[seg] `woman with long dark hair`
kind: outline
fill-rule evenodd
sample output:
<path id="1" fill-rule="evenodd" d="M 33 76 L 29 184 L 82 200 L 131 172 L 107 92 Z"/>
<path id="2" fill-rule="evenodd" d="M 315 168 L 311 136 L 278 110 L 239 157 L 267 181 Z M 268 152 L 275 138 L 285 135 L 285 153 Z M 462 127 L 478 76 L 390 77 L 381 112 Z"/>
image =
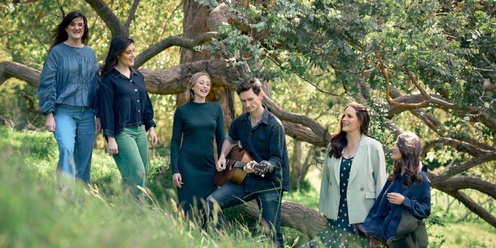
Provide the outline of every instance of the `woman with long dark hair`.
<path id="1" fill-rule="evenodd" d="M 325 215 L 328 221 L 326 228 L 319 233 L 320 242 L 313 240 L 307 245 L 311 247 L 323 245 L 325 247 L 361 247 L 368 241 L 359 236 L 357 226 L 363 222 L 374 202 L 386 180 L 385 163 L 385 157 L 381 143 L 371 137 L 368 130 L 370 121 L 370 114 L 365 106 L 357 103 L 350 103 L 344 109 L 340 119 L 338 128 L 332 137 L 324 160 L 319 203 L 319 211 Z"/>
<path id="2" fill-rule="evenodd" d="M 39 102 L 42 112 L 46 117 L 46 127 L 48 131 L 53 132 L 58 144 L 59 156 L 57 171 L 64 175 L 68 175 L 72 178 L 77 178 L 86 183 L 90 183 L 90 175 L 92 151 L 95 134 L 95 131 L 100 131 L 100 119 L 94 117 L 97 115 L 98 65 L 94 50 L 86 44 L 89 34 L 87 19 L 81 12 L 73 11 L 66 15 L 56 29 L 52 44 L 41 74 L 38 88 Z"/>
<path id="3" fill-rule="evenodd" d="M 389 247 L 427 247 L 427 234 L 425 229 L 425 225 L 421 220 L 430 216 L 431 206 L 430 183 L 427 176 L 427 167 L 422 164 L 420 160 L 421 150 L 421 142 L 417 135 L 408 131 L 398 136 L 397 141 L 392 150 L 391 158 L 395 161 L 393 170 L 376 201 L 371 209 L 360 230 L 371 237 L 370 245 L 374 247 L 383 244 Z"/>
<path id="4" fill-rule="evenodd" d="M 152 146 L 157 145 L 158 139 L 154 129 L 156 125 L 153 119 L 154 113 L 150 99 L 146 89 L 143 75 L 137 70 L 133 68 L 135 55 L 134 39 L 126 36 L 119 36 L 112 39 L 104 65 L 100 69 L 102 80 L 99 92 L 100 112 L 103 133 L 107 141 L 107 152 L 114 158 L 122 177 L 123 184 L 130 193 L 138 198 L 142 195 L 145 187 L 149 161 L 147 133 L 148 130 Z"/>

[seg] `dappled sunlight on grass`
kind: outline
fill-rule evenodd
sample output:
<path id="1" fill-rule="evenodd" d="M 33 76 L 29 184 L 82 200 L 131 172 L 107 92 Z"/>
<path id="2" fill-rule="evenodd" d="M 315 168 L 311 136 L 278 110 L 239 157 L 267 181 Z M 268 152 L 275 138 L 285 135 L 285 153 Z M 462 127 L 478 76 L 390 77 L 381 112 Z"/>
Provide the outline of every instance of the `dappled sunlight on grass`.
<path id="1" fill-rule="evenodd" d="M 0 247 L 176 247 L 230 247 L 235 248 L 272 247 L 258 224 L 245 215 L 241 206 L 230 208 L 225 211 L 231 222 L 219 231 L 209 224 L 204 230 L 196 220 L 184 220 L 174 202 L 175 191 L 171 184 L 167 157 L 155 157 L 150 164 L 150 181 L 147 190 L 148 194 L 144 204 L 139 204 L 122 190 L 119 171 L 112 158 L 101 150 L 95 150 L 93 154 L 92 179 L 93 183 L 89 186 L 77 184 L 66 192 L 60 192 L 57 178 L 54 173 L 56 168 L 58 153 L 53 135 L 42 132 L 18 132 L 0 126 L 0 134 L 7 138 L 0 141 L 0 192 Z M 470 213 L 464 206 L 448 197 L 433 190 L 433 210 L 428 222 L 428 229 L 431 247 L 493 247 L 496 242 L 496 229 Z M 315 169 L 310 171 L 308 180 L 312 186 L 308 191 L 293 191 L 284 195 L 283 200 L 297 202 L 318 209 L 320 181 L 320 171 Z M 298 231 L 284 227 L 283 231 L 287 247 L 297 247 L 307 239 Z"/>

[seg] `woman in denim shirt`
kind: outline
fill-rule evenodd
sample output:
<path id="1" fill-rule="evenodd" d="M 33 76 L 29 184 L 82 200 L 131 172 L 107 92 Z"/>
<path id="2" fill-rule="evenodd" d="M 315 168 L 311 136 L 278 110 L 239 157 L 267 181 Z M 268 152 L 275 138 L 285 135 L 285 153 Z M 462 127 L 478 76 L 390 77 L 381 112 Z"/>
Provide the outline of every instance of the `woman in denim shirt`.
<path id="1" fill-rule="evenodd" d="M 153 146 L 157 144 L 158 139 L 154 129 L 156 125 L 153 120 L 154 114 L 151 102 L 146 89 L 143 75 L 137 70 L 131 67 L 134 63 L 134 40 L 128 37 L 119 36 L 112 39 L 105 63 L 101 69 L 102 82 L 99 90 L 100 110 L 103 133 L 107 141 L 107 151 L 114 159 L 121 174 L 123 183 L 134 196 L 141 196 L 143 192 L 138 187 L 145 188 L 149 157 L 148 156 L 148 143 L 146 134 L 148 130 Z"/>
<path id="2" fill-rule="evenodd" d="M 38 89 L 39 101 L 42 113 L 46 116 L 46 127 L 48 131 L 53 132 L 58 144 L 59 156 L 57 171 L 63 175 L 69 175 L 69 179 L 77 178 L 86 183 L 90 183 L 90 174 L 92 150 L 95 135 L 100 129 L 100 118 L 94 118 L 97 114 L 98 64 L 94 50 L 85 44 L 89 35 L 89 31 L 86 17 L 82 13 L 75 11 L 66 15 L 56 29 L 54 38 L 47 58 L 40 76 L 40 80 Z"/>

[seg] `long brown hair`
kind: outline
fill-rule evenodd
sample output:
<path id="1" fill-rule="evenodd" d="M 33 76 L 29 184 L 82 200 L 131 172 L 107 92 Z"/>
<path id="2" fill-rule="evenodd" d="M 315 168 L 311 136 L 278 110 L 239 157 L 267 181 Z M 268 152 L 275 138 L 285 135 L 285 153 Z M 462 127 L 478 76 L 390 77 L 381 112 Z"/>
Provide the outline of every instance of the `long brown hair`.
<path id="1" fill-rule="evenodd" d="M 420 174 L 420 170 L 422 165 L 420 161 L 421 149 L 421 142 L 417 135 L 411 132 L 406 132 L 398 136 L 396 146 L 398 147 L 402 157 L 400 161 L 395 161 L 392 174 L 388 177 L 389 180 L 394 181 L 400 178 L 401 174 L 402 168 L 406 168 L 404 174 L 406 177 L 403 183 L 403 188 L 407 188 L 413 184 L 414 179 L 420 184 L 423 180 Z"/>
<path id="2" fill-rule="evenodd" d="M 134 40 L 131 37 L 127 36 L 116 36 L 111 40 L 109 50 L 103 66 L 100 69 L 101 77 L 102 79 L 111 72 L 118 63 L 118 56 L 124 52 L 130 44 L 134 44 Z"/>
<path id="3" fill-rule="evenodd" d="M 331 148 L 328 155 L 330 157 L 334 156 L 336 158 L 341 158 L 343 149 L 347 146 L 348 141 L 346 137 L 346 132 L 342 131 L 342 120 L 344 116 L 346 109 L 350 107 L 356 110 L 356 115 L 358 120 L 360 124 L 360 133 L 365 135 L 370 136 L 368 129 L 369 129 L 370 117 L 369 113 L 367 109 L 364 105 L 358 103 L 352 102 L 347 105 L 343 110 L 343 113 L 340 118 L 338 128 L 332 136 L 330 143 Z"/>

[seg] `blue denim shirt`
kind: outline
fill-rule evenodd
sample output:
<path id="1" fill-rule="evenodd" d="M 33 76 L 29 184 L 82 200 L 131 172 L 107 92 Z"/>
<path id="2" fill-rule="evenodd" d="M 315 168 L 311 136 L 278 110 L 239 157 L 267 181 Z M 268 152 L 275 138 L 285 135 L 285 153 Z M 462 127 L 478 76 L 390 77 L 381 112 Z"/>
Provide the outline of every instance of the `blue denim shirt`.
<path id="1" fill-rule="evenodd" d="M 137 69 L 131 68 L 131 77 L 128 78 L 115 69 L 103 78 L 99 91 L 100 113 L 101 123 L 104 136 L 109 136 L 114 137 L 121 132 L 127 127 L 131 127 L 144 125 L 147 131 L 152 127 L 157 126 L 153 120 L 154 112 L 150 99 L 146 89 L 143 75 Z"/>
<path id="2" fill-rule="evenodd" d="M 45 60 L 38 87 L 39 103 L 42 113 L 46 115 L 51 112 L 54 112 L 57 104 L 62 104 L 71 106 L 92 108 L 98 117 L 97 107 L 98 107 L 97 99 L 98 83 L 98 64 L 94 50 L 88 46 L 80 48 L 69 46 L 64 43 L 60 43 L 51 49 L 46 60 Z"/>
<path id="3" fill-rule="evenodd" d="M 264 160 L 275 166 L 273 172 L 266 174 L 264 178 L 256 174 L 248 174 L 243 182 L 245 188 L 245 192 L 253 192 L 277 188 L 281 189 L 284 191 L 289 191 L 289 162 L 286 144 L 284 127 L 278 118 L 265 109 L 261 119 L 256 126 L 252 127 L 249 117 L 251 115 L 247 112 L 237 117 L 232 123 L 229 132 L 225 137 L 234 145 L 238 140 L 244 149 L 253 156 L 255 161 L 260 162 Z"/>

